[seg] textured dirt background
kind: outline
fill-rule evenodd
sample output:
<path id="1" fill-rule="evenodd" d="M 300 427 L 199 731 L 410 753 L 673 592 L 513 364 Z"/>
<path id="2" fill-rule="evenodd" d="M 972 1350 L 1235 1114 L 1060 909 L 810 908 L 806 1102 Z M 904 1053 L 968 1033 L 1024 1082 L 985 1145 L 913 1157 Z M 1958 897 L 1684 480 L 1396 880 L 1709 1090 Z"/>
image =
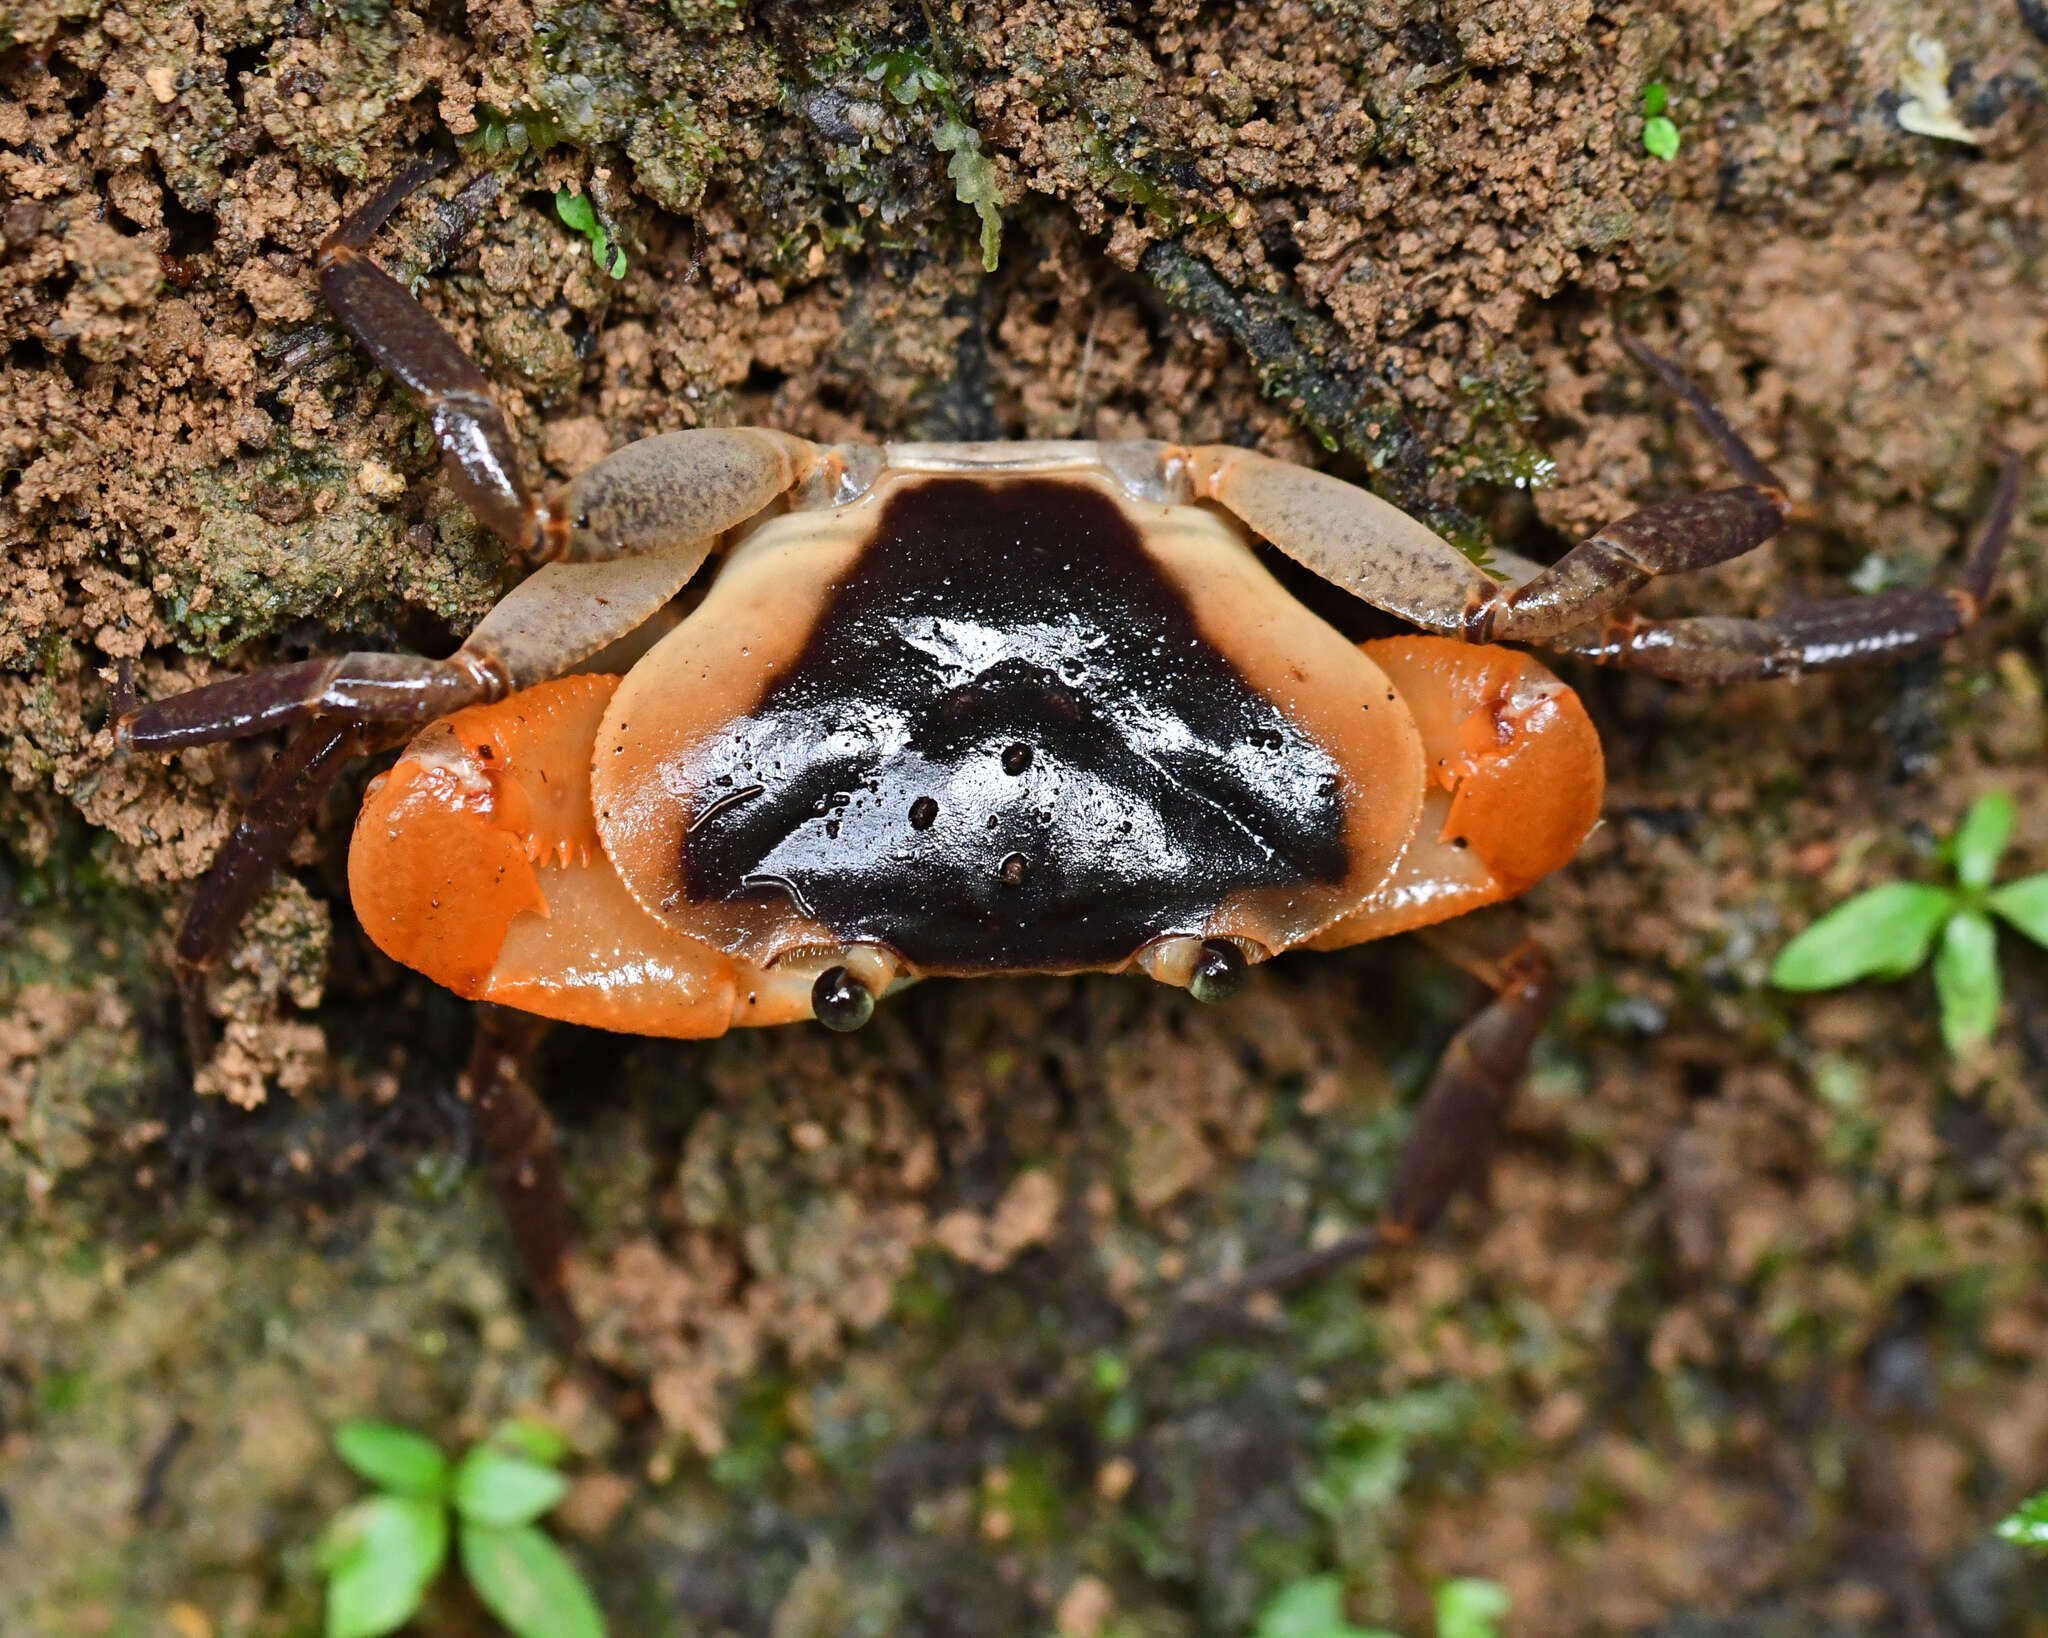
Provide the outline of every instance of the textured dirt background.
<path id="1" fill-rule="evenodd" d="M 621 1633 L 1235 1636 L 1290 1579 L 1340 1569 L 1355 1617 L 1423 1634 L 1434 1580 L 1482 1573 L 1513 1591 L 1512 1634 L 1995 1634 L 2048 1632 L 2048 1582 L 1986 1527 L 2048 1473 L 2048 955 L 2008 940 L 2006 1025 L 1978 1060 L 1945 1060 L 1925 979 L 1803 1000 L 1762 987 L 1769 954 L 1816 911 L 1875 879 L 1938 873 L 1937 841 L 1983 788 L 2020 797 L 2013 869 L 2046 869 L 2048 49 L 1999 3 L 1510 0 L 968 5 L 311 0 L 0 4 L 0 1599 L 4 1634 L 297 1634 L 316 1630 L 315 1534 L 353 1487 L 324 1446 L 342 1416 L 381 1413 L 457 1441 L 522 1407 L 555 1416 L 580 1452 L 566 1528 Z M 1801 513 L 1781 542 L 1658 603 L 1716 610 L 1938 578 L 1987 494 L 1993 442 L 2027 457 L 2027 507 L 1991 619 L 1942 657 L 1871 676 L 1705 693 L 1575 671 L 1612 758 L 1607 820 L 1576 864 L 1505 918 L 1546 938 L 1570 982 L 1494 1182 L 1426 1247 L 1198 1338 L 1170 1323 L 1174 1284 L 1369 1218 L 1415 1091 L 1475 992 L 1409 943 L 1278 962 L 1215 1012 L 1136 981 L 926 985 L 850 1041 L 802 1028 L 684 1048 L 562 1032 L 534 1071 L 561 1120 L 589 1242 L 578 1293 L 623 1402 L 569 1380 L 521 1306 L 457 1092 L 464 1013 L 367 950 L 339 886 L 354 785 L 329 805 L 238 952 L 219 1000 L 228 1047 L 196 1093 L 169 1026 L 169 939 L 184 897 L 263 764 L 261 745 L 121 762 L 105 736 L 111 663 L 132 658 L 145 694 L 346 644 L 446 651 L 508 581 L 505 556 L 439 488 L 421 420 L 325 317 L 309 258 L 342 209 L 439 130 L 469 151 L 379 245 L 491 371 L 536 468 L 558 477 L 652 430 L 740 420 L 835 436 L 1172 435 L 1248 442 L 1365 478 L 1463 538 L 1545 557 L 1603 518 L 1716 476 L 1711 452 L 1623 362 L 1616 315 L 1683 357 L 1790 478 Z M 1977 149 L 1902 132 L 1897 71 L 1910 30 L 1939 32 Z M 630 254 L 614 283 L 551 208 L 558 187 L 590 191 Z M 1660 80 L 1685 141 L 1673 164 L 1643 154 L 1641 95 Z M 483 1630 L 452 1594 L 419 1630 Z"/>

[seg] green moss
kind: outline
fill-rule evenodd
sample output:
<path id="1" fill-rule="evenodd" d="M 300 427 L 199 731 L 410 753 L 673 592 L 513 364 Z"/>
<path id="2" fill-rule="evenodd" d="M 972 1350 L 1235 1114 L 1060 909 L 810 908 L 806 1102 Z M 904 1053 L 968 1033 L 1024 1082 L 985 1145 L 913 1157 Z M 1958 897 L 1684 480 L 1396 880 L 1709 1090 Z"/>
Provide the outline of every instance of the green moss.
<path id="1" fill-rule="evenodd" d="M 1067 1515 L 1067 1498 L 1073 1491 L 1070 1476 L 1058 1470 L 1050 1452 L 1037 1447 L 1013 1452 L 1004 1459 L 997 1481 L 983 1483 L 982 1516 L 985 1521 L 998 1511 L 1007 1525 L 1002 1537 L 1028 1548 L 1041 1548 L 1062 1539 Z"/>
<path id="2" fill-rule="evenodd" d="M 427 551 L 407 540 L 409 494 L 394 501 L 364 495 L 354 466 L 327 440 L 283 443 L 256 462 L 198 470 L 175 481 L 169 500 L 177 514 L 195 520 L 195 534 L 157 566 L 169 582 L 159 606 L 186 646 L 216 656 L 305 622 L 319 621 L 330 629 L 393 633 L 407 605 L 425 608 L 452 624 L 471 625 L 501 594 L 504 551 L 444 489 L 424 492 L 435 546 Z M 525 362 L 553 369 L 556 383 L 579 368 L 560 339 L 550 359 L 538 322 L 515 317 L 501 331 L 509 347 L 526 340 Z M 398 475 L 418 479 L 433 471 L 430 437 L 421 423 L 414 471 Z"/>
<path id="3" fill-rule="evenodd" d="M 920 1256 L 913 1274 L 897 1282 L 893 1295 L 894 1311 L 905 1323 L 925 1332 L 936 1334 L 947 1330 L 953 1314 L 955 1264 L 936 1253 L 927 1253 Z"/>
<path id="4" fill-rule="evenodd" d="M 727 1446 L 707 1464 L 710 1477 L 721 1487 L 748 1496 L 778 1491 L 789 1477 L 782 1458 L 794 1432 L 788 1413 L 789 1379 L 771 1371 L 754 1377 L 731 1404 L 723 1420 Z"/>
<path id="5" fill-rule="evenodd" d="M 1212 225 L 1222 220 L 1220 212 L 1185 212 L 1167 187 L 1118 157 L 1116 147 L 1108 137 L 1098 132 L 1089 134 L 1088 151 L 1093 178 L 1108 196 L 1140 207 L 1169 229 L 1177 232 L 1187 225 Z"/>
<path id="6" fill-rule="evenodd" d="M 504 112 L 486 104 L 479 104 L 475 111 L 478 127 L 463 140 L 463 146 L 488 158 L 509 154 L 515 157 L 544 154 L 564 140 L 562 129 L 545 113 L 523 106 Z"/>
<path id="7" fill-rule="evenodd" d="M 1281 404 L 1332 453 L 1343 452 L 1364 464 L 1374 475 L 1373 484 L 1396 503 L 1451 538 L 1471 535 L 1478 526 L 1468 515 L 1433 498 L 1431 465 L 1398 400 L 1349 361 L 1334 325 L 1293 298 L 1229 289 L 1209 265 L 1172 240 L 1148 248 L 1139 267 L 1172 306 L 1216 326 L 1241 345 L 1255 369 L 1262 393 Z"/>
<path id="8" fill-rule="evenodd" d="M 996 169 L 984 152 L 979 133 L 969 122 L 953 81 L 920 50 L 900 49 L 877 54 L 864 68 L 863 77 L 880 88 L 892 101 L 921 114 L 932 147 L 950 157 L 947 168 L 957 200 L 974 208 L 980 221 L 979 240 L 983 270 L 992 273 L 998 265 L 1001 234 L 1001 196 Z"/>

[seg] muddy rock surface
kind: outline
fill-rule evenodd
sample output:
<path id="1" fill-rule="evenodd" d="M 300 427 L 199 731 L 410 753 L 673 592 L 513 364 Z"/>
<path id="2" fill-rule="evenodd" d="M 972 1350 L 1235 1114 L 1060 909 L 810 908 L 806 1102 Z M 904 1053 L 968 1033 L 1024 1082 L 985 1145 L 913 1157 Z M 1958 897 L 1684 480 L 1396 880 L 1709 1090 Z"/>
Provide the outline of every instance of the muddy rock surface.
<path id="1" fill-rule="evenodd" d="M 576 1487 L 556 1523 L 622 1633 L 1236 1638 L 1286 1585 L 1338 1572 L 1355 1622 L 1422 1635 L 1436 1582 L 1477 1574 L 1511 1592 L 1515 1638 L 2048 1633 L 2048 1576 L 1988 1528 L 2048 1470 L 2048 953 L 2007 938 L 2002 1028 L 1976 1056 L 1948 1058 L 1928 977 L 1799 998 L 1766 986 L 1772 953 L 1822 909 L 1885 878 L 1941 879 L 1940 841 L 1981 791 L 2018 798 L 2010 872 L 2048 870 L 2048 50 L 2007 0 L 1935 8 L 1902 0 L 1141 0 L 1124 4 L 559 0 L 0 0 L 0 1634 L 294 1635 L 318 1630 L 317 1533 L 356 1488 L 326 1445 L 336 1421 L 376 1414 L 455 1444 L 525 1411 L 570 1435 Z M 311 257 L 347 207 L 434 142 L 461 154 L 376 243 L 494 380 L 533 474 L 554 480 L 649 432 L 744 421 L 823 438 L 1166 437 L 1241 442 L 1367 481 L 1467 546 L 1548 559 L 1608 518 L 1722 477 L 1713 450 L 1626 361 L 1618 324 L 1681 357 L 1789 480 L 1793 527 L 1751 558 L 1655 593 L 1652 609 L 1724 612 L 1944 580 L 1989 494 L 1995 446 L 2023 459 L 2022 515 L 1988 619 L 1941 655 L 1866 675 L 1700 691 L 1567 665 L 1608 746 L 1607 817 L 1576 862 L 1478 932 L 1544 939 L 1567 981 L 1484 1200 L 1461 1203 L 1425 1245 L 1203 1326 L 1175 1313 L 1178 1285 L 1369 1221 L 1432 1059 L 1482 992 L 1411 941 L 1277 961 L 1219 1010 L 1136 980 L 926 984 L 849 1039 L 802 1027 L 684 1046 L 558 1031 L 530 1071 L 559 1118 L 584 1237 L 574 1290 L 603 1379 L 569 1371 L 523 1298 L 457 1083 L 469 1036 L 463 1006 L 378 957 L 350 916 L 341 866 L 365 767 L 326 804 L 226 964 L 213 999 L 224 1049 L 194 1085 L 169 983 L 176 918 L 274 748 L 262 742 L 124 760 L 106 732 L 120 667 L 152 698 L 238 670 L 353 647 L 447 653 L 518 572 L 441 483 L 423 418 L 326 314 Z M 1911 34 L 1939 36 L 1962 142 L 1900 126 Z M 451 1584 L 417 1630 L 489 1630 Z M 1644 147 L 1652 84 L 1682 139 L 1669 161 Z M 605 244 L 568 226 L 557 200 L 579 194 Z"/>

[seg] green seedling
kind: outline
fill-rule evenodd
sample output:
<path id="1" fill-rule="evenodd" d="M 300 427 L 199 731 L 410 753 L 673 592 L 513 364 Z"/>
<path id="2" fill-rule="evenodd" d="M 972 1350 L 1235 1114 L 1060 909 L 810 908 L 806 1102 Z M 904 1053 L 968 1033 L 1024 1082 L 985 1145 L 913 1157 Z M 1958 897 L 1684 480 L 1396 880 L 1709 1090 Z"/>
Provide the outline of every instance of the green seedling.
<path id="1" fill-rule="evenodd" d="M 952 94 L 951 80 L 914 50 L 900 50 L 879 55 L 870 61 L 865 70 L 865 78 L 881 85 L 888 95 L 906 106 L 914 106 L 927 92 L 943 100 Z"/>
<path id="2" fill-rule="evenodd" d="M 1339 1575 L 1327 1574 L 1298 1580 L 1281 1589 L 1261 1611 L 1253 1638 L 1396 1638 L 1380 1629 L 1361 1628 L 1347 1620 L 1343 1613 L 1343 1580 Z"/>
<path id="3" fill-rule="evenodd" d="M 2006 1541 L 2029 1548 L 2048 1550 L 2048 1491 L 2043 1491 L 2030 1498 L 1997 1526 L 1997 1534 Z"/>
<path id="4" fill-rule="evenodd" d="M 956 199 L 976 210 L 980 226 L 979 240 L 984 271 L 993 272 L 998 264 L 1001 234 L 1001 196 L 997 170 L 983 151 L 978 131 L 957 119 L 949 117 L 940 119 L 933 127 L 932 138 L 935 148 L 950 155 L 946 173 L 954 183 Z"/>
<path id="5" fill-rule="evenodd" d="M 948 156 L 947 175 L 954 185 L 956 199 L 976 210 L 980 226 L 979 240 L 983 269 L 992 273 L 998 264 L 1001 234 L 1001 193 L 997 168 L 984 150 L 979 132 L 969 121 L 951 79 L 914 50 L 881 54 L 870 61 L 864 72 L 867 79 L 879 85 L 890 98 L 910 110 L 925 102 L 932 143 L 937 151 Z"/>
<path id="6" fill-rule="evenodd" d="M 624 277 L 628 263 L 624 251 L 615 243 L 598 218 L 591 198 L 586 194 L 575 193 L 565 188 L 557 192 L 555 203 L 558 216 L 563 223 L 589 240 L 593 258 L 598 267 L 614 280 Z"/>
<path id="7" fill-rule="evenodd" d="M 1646 122 L 1643 133 L 1644 150 L 1661 161 L 1671 161 L 1679 151 L 1681 140 L 1679 129 L 1666 112 L 1668 101 L 1667 88 L 1660 82 L 1653 82 L 1645 89 L 1643 102 Z"/>
<path id="8" fill-rule="evenodd" d="M 606 1638 L 603 1617 L 579 1572 L 535 1521 L 560 1503 L 568 1485 L 556 1468 L 567 1451 L 558 1433 L 540 1424 L 514 1420 L 451 1464 L 437 1444 L 402 1428 L 363 1420 L 338 1427 L 333 1443 L 345 1463 L 378 1490 L 334 1518 L 323 1535 L 317 1556 L 327 1579 L 325 1638 L 381 1638 L 410 1620 L 445 1565 L 452 1536 L 462 1570 L 478 1599 L 518 1638 Z"/>
<path id="9" fill-rule="evenodd" d="M 1993 886 L 1997 865 L 2010 837 L 2016 809 L 2010 794 L 1998 790 L 1981 797 L 1969 810 L 1947 849 L 1957 882 L 1953 888 L 1892 881 L 1858 894 L 1812 924 L 1781 951 L 1771 969 L 1771 983 L 1782 989 L 1808 991 L 1840 987 L 1865 978 L 1901 978 L 1923 966 L 1932 952 L 1943 1036 L 1950 1052 L 1958 1057 L 1988 1038 L 1996 1023 L 2001 997 L 1994 916 L 2038 944 L 2048 947 L 2048 872 Z"/>
<path id="10" fill-rule="evenodd" d="M 1283 1588 L 1261 1611 L 1253 1638 L 1398 1638 L 1379 1628 L 1362 1628 L 1350 1622 L 1343 1613 L 1343 1580 L 1339 1575 L 1327 1574 L 1298 1580 Z M 1483 1579 L 1461 1578 L 1438 1584 L 1434 1596 L 1436 1638 L 1500 1638 L 1499 1624 L 1510 1608 L 1509 1594 L 1497 1584 Z"/>
<path id="11" fill-rule="evenodd" d="M 1499 1638 L 1499 1625 L 1510 1609 L 1510 1596 L 1499 1584 L 1480 1578 L 1459 1578 L 1439 1584 L 1435 1591 L 1436 1638 Z"/>

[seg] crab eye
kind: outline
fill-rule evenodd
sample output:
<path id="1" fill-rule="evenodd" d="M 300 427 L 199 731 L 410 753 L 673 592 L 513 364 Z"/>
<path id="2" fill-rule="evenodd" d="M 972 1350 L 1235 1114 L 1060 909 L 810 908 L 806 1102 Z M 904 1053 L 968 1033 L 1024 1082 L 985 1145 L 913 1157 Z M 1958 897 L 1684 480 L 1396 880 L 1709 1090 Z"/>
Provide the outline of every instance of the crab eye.
<path id="1" fill-rule="evenodd" d="M 850 1032 L 859 1029 L 869 1021 L 875 1009 L 875 998 L 872 990 L 844 966 L 834 966 L 821 973 L 813 985 L 812 998 L 814 1014 L 819 1022 L 837 1032 Z"/>
<path id="2" fill-rule="evenodd" d="M 1233 942 L 1221 938 L 1202 941 L 1188 984 L 1189 994 L 1197 1001 L 1212 1004 L 1228 1000 L 1241 989 L 1248 975 L 1248 964 L 1242 950 Z"/>

